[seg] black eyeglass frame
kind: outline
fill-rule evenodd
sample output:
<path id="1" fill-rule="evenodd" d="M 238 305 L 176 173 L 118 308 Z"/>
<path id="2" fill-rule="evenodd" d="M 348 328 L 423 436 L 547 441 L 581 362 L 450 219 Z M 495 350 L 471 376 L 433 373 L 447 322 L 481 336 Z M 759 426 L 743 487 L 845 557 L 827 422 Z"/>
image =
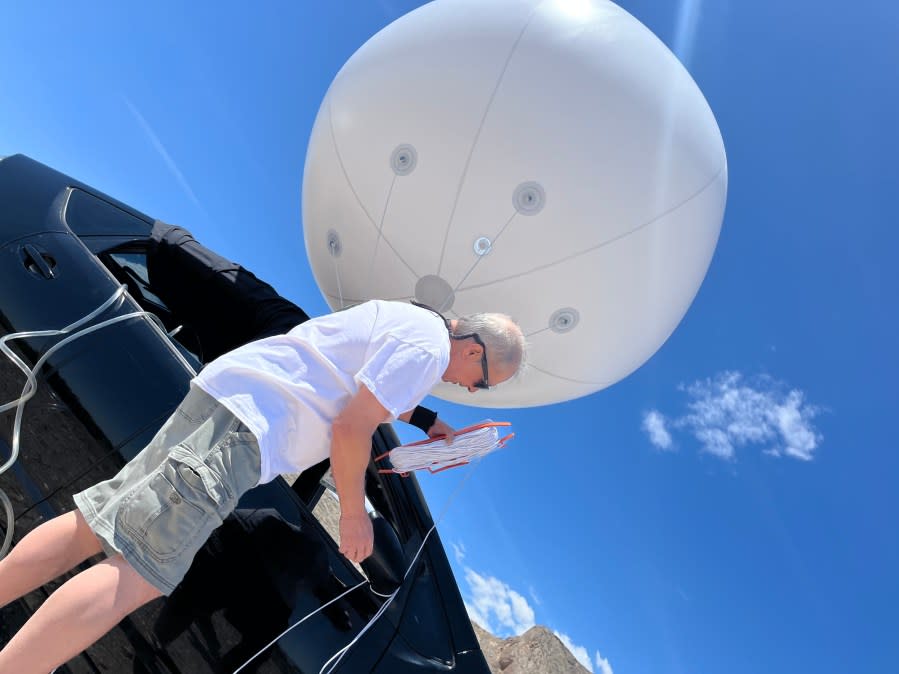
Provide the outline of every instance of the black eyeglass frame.
<path id="1" fill-rule="evenodd" d="M 477 382 L 471 385 L 480 390 L 490 390 L 488 366 L 486 352 L 486 345 L 479 335 L 475 332 L 463 335 L 457 335 L 453 333 L 450 322 L 439 312 L 427 305 L 412 300 L 411 304 L 430 311 L 443 320 L 444 324 L 448 331 L 451 339 L 462 340 L 472 338 L 482 349 L 482 355 L 481 362 L 483 378 Z"/>
<path id="2" fill-rule="evenodd" d="M 482 355 L 481 362 L 483 378 L 471 385 L 475 388 L 482 390 L 489 390 L 490 386 L 489 381 L 488 367 L 486 353 L 486 345 L 476 332 L 464 335 L 458 335 L 454 334 L 450 331 L 449 335 L 451 339 L 462 340 L 472 338 L 476 343 L 482 347 Z"/>

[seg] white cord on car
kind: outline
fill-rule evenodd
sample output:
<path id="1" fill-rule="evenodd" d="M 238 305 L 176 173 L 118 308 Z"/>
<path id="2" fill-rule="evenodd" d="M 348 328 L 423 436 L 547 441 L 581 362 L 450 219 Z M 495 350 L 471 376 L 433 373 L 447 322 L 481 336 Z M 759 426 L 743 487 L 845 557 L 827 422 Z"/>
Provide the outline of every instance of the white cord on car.
<path id="1" fill-rule="evenodd" d="M 0 488 L 0 501 L 2 501 L 6 517 L 7 528 L 2 545 L 0 548 L 0 560 L 4 557 L 11 543 L 14 529 L 15 516 L 12 504 L 9 498 L 4 491 Z"/>
<path id="2" fill-rule="evenodd" d="M 28 331 L 8 334 L 0 338 L 0 349 L 26 376 L 26 381 L 19 398 L 0 406 L 0 413 L 16 408 L 12 434 L 10 458 L 0 467 L 0 474 L 6 472 L 17 460 L 19 453 L 21 424 L 25 403 L 35 395 L 37 388 L 37 373 L 52 354 L 73 341 L 103 328 L 128 320 L 145 317 L 155 322 L 165 334 L 165 329 L 159 318 L 150 312 L 138 311 L 118 316 L 87 327 L 82 327 L 111 308 L 117 309 L 124 301 L 126 290 L 125 285 L 120 285 L 109 299 L 96 309 L 77 321 L 59 330 L 50 330 Z M 69 335 L 48 349 L 31 369 L 6 343 L 18 339 L 60 336 Z M 7 495 L 0 490 L 0 499 L 3 503 L 7 518 L 7 528 L 3 543 L 0 547 L 0 560 L 8 553 L 14 529 L 14 515 L 12 506 Z"/>
<path id="3" fill-rule="evenodd" d="M 436 522 L 428 531 L 405 573 L 401 583 L 393 593 L 392 592 L 384 603 L 370 620 L 356 636 L 345 646 L 334 654 L 322 667 L 319 674 L 331 674 L 346 654 L 374 624 L 378 619 L 387 609 L 396 597 L 416 563 L 430 535 L 436 528 Z M 375 593 L 383 597 L 380 593 Z"/>
<path id="4" fill-rule="evenodd" d="M 289 627 L 267 644 L 243 664 L 232 673 L 236 674 L 248 665 L 257 657 L 286 634 L 306 620 L 359 587 L 366 584 L 368 580 L 361 582 L 354 586 L 346 590 L 341 594 L 307 615 Z"/>
<path id="5" fill-rule="evenodd" d="M 473 466 L 458 485 L 448 499 L 437 519 L 425 535 L 406 571 L 400 584 L 394 592 L 389 595 L 379 593 L 370 588 L 371 592 L 387 599 L 369 621 L 355 637 L 345 646 L 332 655 L 324 664 L 320 670 L 319 674 L 331 674 L 346 654 L 386 611 L 398 594 L 409 575 L 415 566 L 428 540 L 465 484 L 474 472 Z M 233 672 L 237 674 L 255 659 L 287 633 L 309 618 L 352 591 L 370 582 L 366 579 L 302 618 L 290 626 Z"/>

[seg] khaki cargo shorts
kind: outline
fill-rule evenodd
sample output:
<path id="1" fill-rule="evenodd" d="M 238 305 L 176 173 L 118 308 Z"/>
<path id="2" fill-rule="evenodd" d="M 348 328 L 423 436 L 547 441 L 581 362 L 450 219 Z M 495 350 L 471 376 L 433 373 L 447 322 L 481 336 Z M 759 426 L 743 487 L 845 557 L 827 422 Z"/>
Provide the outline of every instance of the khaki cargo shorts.
<path id="1" fill-rule="evenodd" d="M 74 495 L 74 502 L 110 557 L 120 553 L 141 576 L 168 596 L 184 577 L 195 555 L 212 532 L 235 507 L 240 496 L 258 483 L 260 476 L 260 454 L 257 440 L 250 430 L 228 410 L 193 384 L 187 396 L 145 449 L 125 465 L 115 477 Z"/>

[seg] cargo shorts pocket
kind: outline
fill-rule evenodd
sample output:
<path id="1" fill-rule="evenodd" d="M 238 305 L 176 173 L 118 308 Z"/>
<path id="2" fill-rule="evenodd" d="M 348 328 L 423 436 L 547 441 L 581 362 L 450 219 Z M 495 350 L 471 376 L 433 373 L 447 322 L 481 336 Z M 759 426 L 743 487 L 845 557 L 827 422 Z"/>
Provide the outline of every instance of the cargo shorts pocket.
<path id="1" fill-rule="evenodd" d="M 215 518 L 214 528 L 221 520 L 218 510 L 227 493 L 207 465 L 189 450 L 180 446 L 175 448 L 148 481 L 141 484 L 124 497 L 116 515 L 117 527 L 121 527 L 138 546 L 162 563 L 178 557 L 200 532 L 208 533 L 208 521 Z"/>

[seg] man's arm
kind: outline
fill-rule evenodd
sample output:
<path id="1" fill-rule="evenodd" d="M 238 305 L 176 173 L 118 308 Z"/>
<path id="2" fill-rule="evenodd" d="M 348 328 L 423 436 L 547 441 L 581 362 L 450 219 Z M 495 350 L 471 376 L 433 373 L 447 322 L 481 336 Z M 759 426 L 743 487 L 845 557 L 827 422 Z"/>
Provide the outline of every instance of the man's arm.
<path id="1" fill-rule="evenodd" d="M 360 562 L 371 554 L 373 545 L 372 525 L 365 510 L 365 473 L 371 457 L 372 436 L 378 425 L 389 418 L 389 413 L 365 385 L 361 387 L 332 423 L 331 466 L 340 502 L 341 513 L 340 522 L 340 552 L 353 562 Z"/>

